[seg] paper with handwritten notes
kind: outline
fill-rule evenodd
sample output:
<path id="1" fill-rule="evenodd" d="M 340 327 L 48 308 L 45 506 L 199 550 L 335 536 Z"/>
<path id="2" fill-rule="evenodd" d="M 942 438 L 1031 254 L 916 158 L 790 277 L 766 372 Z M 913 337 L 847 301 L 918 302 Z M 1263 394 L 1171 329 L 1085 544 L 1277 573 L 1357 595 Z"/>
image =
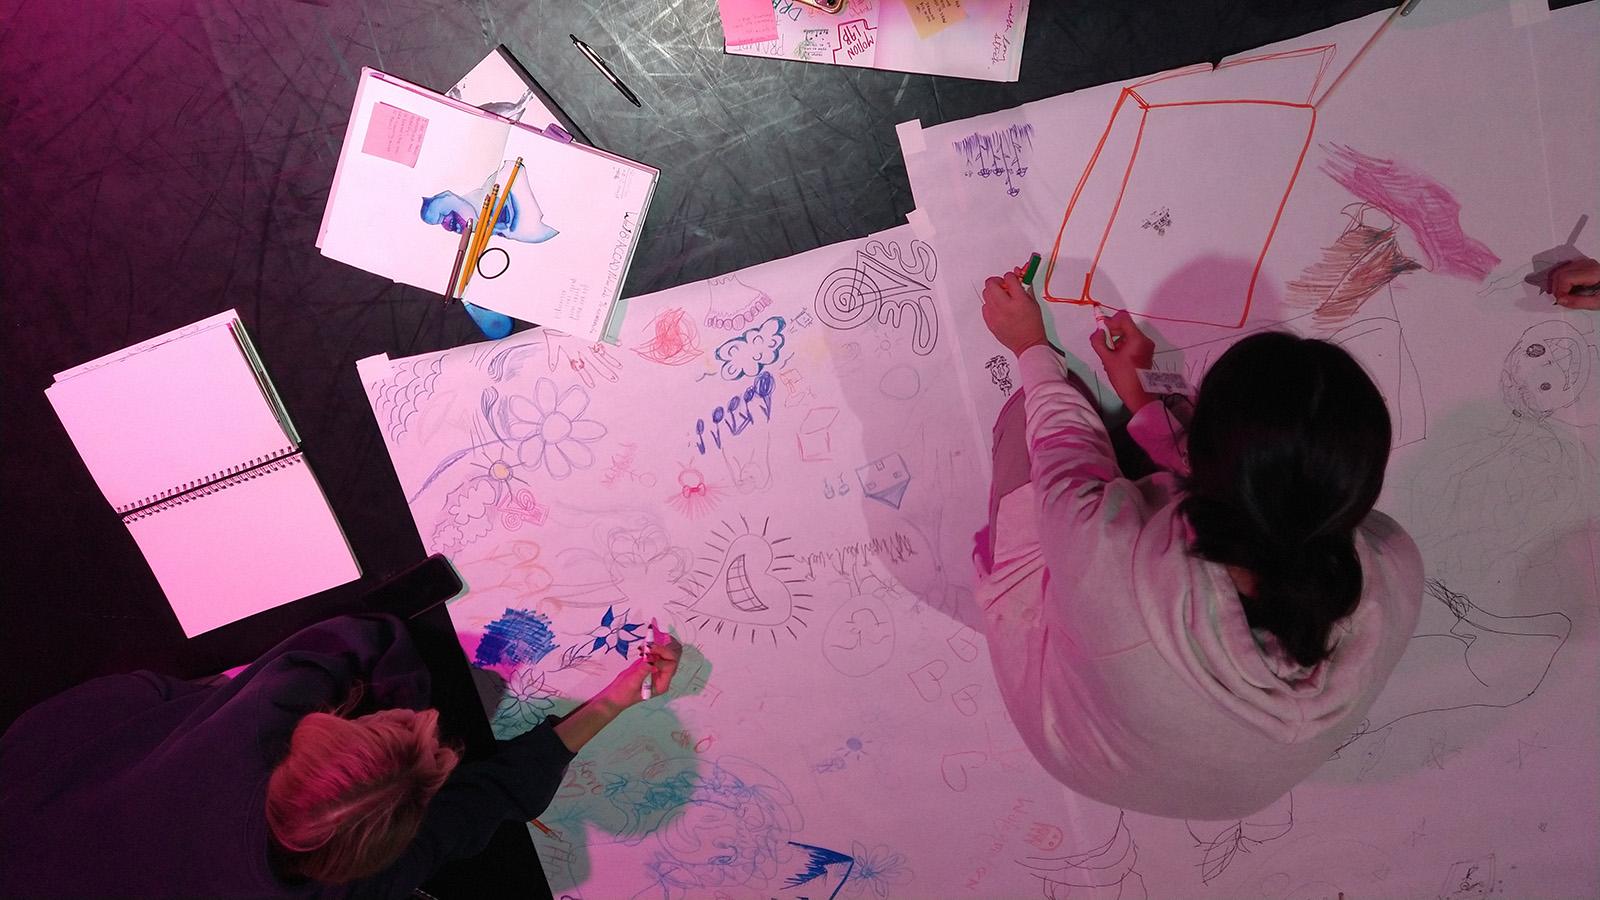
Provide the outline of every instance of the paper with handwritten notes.
<path id="1" fill-rule="evenodd" d="M 983 2 L 956 0 L 845 0 L 844 9 L 831 14 L 793 0 L 776 0 L 773 5 L 777 29 L 776 39 L 738 44 L 730 36 L 725 50 L 732 54 L 998 81 L 1016 81 L 1019 72 L 1030 0 Z"/>

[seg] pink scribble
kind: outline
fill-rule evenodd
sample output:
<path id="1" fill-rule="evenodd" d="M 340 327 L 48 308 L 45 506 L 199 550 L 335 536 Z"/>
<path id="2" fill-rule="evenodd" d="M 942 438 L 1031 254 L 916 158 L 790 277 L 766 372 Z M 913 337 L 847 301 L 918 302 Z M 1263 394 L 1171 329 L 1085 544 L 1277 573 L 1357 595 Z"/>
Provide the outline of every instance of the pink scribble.
<path id="1" fill-rule="evenodd" d="M 1501 260 L 1487 246 L 1463 233 L 1459 220 L 1461 207 L 1450 191 L 1426 175 L 1411 170 L 1392 160 L 1370 157 L 1348 146 L 1323 145 L 1330 158 L 1322 166 L 1323 171 L 1359 198 L 1380 208 L 1410 229 L 1429 261 L 1429 271 L 1482 281 Z"/>

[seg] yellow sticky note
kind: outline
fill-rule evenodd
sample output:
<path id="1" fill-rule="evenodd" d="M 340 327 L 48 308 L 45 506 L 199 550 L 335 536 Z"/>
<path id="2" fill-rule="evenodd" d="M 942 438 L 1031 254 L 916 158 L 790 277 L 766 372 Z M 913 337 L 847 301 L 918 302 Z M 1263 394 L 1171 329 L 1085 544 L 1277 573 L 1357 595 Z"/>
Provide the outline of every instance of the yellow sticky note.
<path id="1" fill-rule="evenodd" d="M 961 0 L 904 0 L 906 6 L 920 38 L 925 39 L 966 18 Z"/>

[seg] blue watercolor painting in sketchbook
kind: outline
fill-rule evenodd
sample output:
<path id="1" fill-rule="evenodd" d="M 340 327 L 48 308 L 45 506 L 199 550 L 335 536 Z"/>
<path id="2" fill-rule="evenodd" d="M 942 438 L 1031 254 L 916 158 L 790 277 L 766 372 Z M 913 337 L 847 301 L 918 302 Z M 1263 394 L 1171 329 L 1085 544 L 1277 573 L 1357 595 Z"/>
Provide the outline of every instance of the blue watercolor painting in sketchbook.
<path id="1" fill-rule="evenodd" d="M 469 229 L 480 214 L 483 201 L 495 185 L 507 183 L 514 161 L 507 161 L 500 170 L 490 174 L 481 185 L 463 194 L 445 190 L 422 199 L 420 215 L 422 221 L 457 234 Z M 523 243 L 539 244 L 557 236 L 560 232 L 546 223 L 543 211 L 534 195 L 530 180 L 520 179 L 512 183 L 506 201 L 492 227 L 492 234 Z"/>

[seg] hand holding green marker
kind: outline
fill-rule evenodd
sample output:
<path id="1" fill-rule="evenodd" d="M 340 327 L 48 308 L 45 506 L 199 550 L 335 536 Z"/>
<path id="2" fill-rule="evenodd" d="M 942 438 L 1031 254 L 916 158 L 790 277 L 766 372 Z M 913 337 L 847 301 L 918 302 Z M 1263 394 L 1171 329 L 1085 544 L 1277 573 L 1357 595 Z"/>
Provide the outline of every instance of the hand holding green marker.
<path id="1" fill-rule="evenodd" d="M 1032 287 L 1032 283 L 1042 259 L 1038 252 L 1032 253 L 1028 262 L 1021 270 L 1021 282 L 1037 300 Z M 1065 358 L 1065 352 L 1051 342 L 1047 344 L 1059 355 Z"/>
<path id="2" fill-rule="evenodd" d="M 1097 303 L 1094 308 L 1094 314 L 1096 322 L 1104 331 L 1108 348 L 1115 349 L 1118 339 L 1111 331 L 1105 316 Z M 1023 271 L 1021 278 L 1023 285 L 1028 286 L 1031 291 L 1032 282 L 1042 258 L 1039 253 L 1035 252 L 1031 256 Z M 1058 349 L 1058 353 L 1063 352 Z"/>

